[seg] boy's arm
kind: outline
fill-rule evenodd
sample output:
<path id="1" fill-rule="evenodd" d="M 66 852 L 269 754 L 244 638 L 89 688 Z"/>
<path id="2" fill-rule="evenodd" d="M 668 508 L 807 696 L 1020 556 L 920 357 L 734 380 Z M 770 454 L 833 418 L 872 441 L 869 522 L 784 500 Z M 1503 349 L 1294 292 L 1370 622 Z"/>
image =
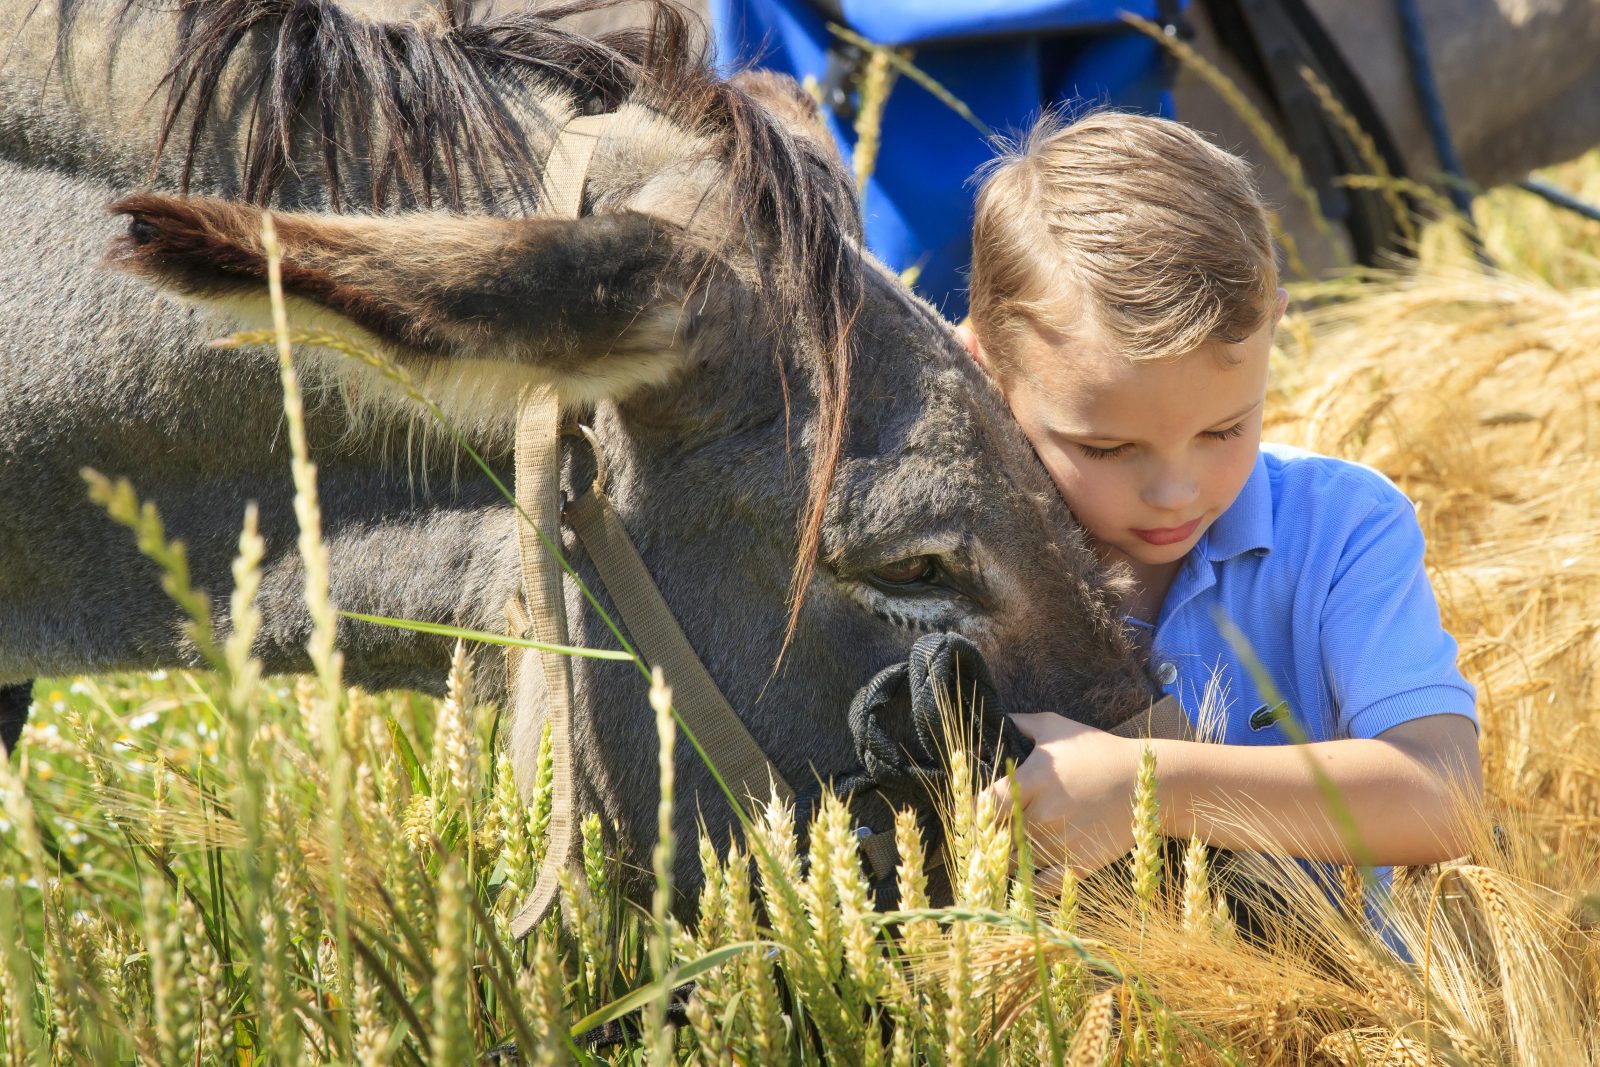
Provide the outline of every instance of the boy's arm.
<path id="1" fill-rule="evenodd" d="M 1014 723 L 1037 742 L 1034 754 L 1017 769 L 1015 783 L 1027 827 L 1046 864 L 1066 854 L 1079 872 L 1093 871 L 1132 847 L 1130 807 L 1139 754 L 1147 744 L 1154 752 L 1163 833 L 1184 840 L 1193 834 L 1212 846 L 1283 854 L 1336 863 L 1425 864 L 1452 858 L 1467 850 L 1459 804 L 1475 806 L 1482 789 L 1475 723 L 1464 715 L 1442 714 L 1408 720 L 1371 739 L 1346 739 L 1298 745 L 1247 746 L 1120 738 L 1054 714 L 1012 715 Z M 1364 855 L 1355 854 L 1329 808 L 1315 766 L 1342 798 Z M 1002 779 L 993 787 L 1002 812 L 1009 806 L 1010 784 Z"/>
<path id="2" fill-rule="evenodd" d="M 1464 802 L 1475 808 L 1481 796 L 1482 784 L 1475 724 L 1462 715 L 1440 714 L 1406 721 L 1371 739 L 1351 739 L 1282 746 L 1243 746 L 1155 740 L 1159 800 L 1165 834 L 1183 839 L 1193 835 L 1213 846 L 1244 850 L 1263 850 L 1336 863 L 1427 864 L 1454 858 L 1467 851 L 1468 839 L 1460 808 Z M 1353 825 L 1355 850 L 1324 797 L 1325 784 L 1335 789 Z"/>

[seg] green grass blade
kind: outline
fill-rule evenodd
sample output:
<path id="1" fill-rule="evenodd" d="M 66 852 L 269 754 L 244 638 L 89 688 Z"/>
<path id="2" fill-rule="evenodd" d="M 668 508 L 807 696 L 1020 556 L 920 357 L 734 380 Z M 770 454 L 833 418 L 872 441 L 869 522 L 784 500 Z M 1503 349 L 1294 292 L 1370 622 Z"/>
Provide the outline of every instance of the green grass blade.
<path id="1" fill-rule="evenodd" d="M 680 984 L 694 979 L 712 969 L 750 950 L 768 947 L 768 943 L 759 941 L 743 941 L 728 944 L 671 970 L 663 978 L 640 987 L 617 999 L 579 1020 L 573 1025 L 571 1033 L 576 1038 L 594 1028 L 605 1024 L 642 1007 L 652 999 Z"/>
<path id="2" fill-rule="evenodd" d="M 341 616 L 363 622 L 416 632 L 449 637 L 489 644 L 522 648 L 593 659 L 634 662 L 635 656 L 620 650 L 599 649 L 542 642 L 454 626 L 352 612 L 340 611 Z"/>
<path id="3" fill-rule="evenodd" d="M 414 749 L 396 717 L 391 712 L 385 715 L 386 727 L 397 754 L 410 781 L 414 792 L 424 795 L 431 795 L 431 784 L 423 767 Z"/>

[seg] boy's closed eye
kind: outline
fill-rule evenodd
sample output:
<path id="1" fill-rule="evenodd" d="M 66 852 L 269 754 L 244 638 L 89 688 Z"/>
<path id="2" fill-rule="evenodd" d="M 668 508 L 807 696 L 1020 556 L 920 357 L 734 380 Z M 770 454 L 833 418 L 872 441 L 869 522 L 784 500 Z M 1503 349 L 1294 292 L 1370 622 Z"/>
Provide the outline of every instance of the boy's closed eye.
<path id="1" fill-rule="evenodd" d="M 1134 447 L 1132 442 L 1125 442 L 1110 446 L 1098 446 L 1080 442 L 1073 442 L 1076 448 L 1090 459 L 1111 459 L 1128 454 Z M 1199 436 L 1210 440 L 1224 441 L 1236 438 L 1244 434 L 1247 428 L 1243 419 L 1225 428 L 1203 431 Z"/>

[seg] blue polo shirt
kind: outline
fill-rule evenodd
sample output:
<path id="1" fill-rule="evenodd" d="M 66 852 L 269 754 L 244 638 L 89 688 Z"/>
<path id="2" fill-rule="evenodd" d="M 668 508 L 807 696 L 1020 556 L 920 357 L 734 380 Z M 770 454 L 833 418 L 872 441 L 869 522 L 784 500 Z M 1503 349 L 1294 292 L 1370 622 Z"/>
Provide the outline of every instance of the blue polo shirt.
<path id="1" fill-rule="evenodd" d="M 1255 745 L 1292 743 L 1280 720 L 1292 713 L 1309 741 L 1373 737 L 1407 720 L 1443 713 L 1464 715 L 1476 723 L 1475 692 L 1456 666 L 1457 644 L 1444 629 L 1423 563 L 1424 541 L 1412 504 L 1388 479 L 1368 467 L 1284 446 L 1265 444 L 1240 495 L 1187 554 L 1167 594 L 1150 640 L 1152 674 L 1165 693 L 1175 696 L 1194 722 L 1209 684 L 1216 679 L 1225 743 Z M 1267 702 L 1216 622 L 1223 615 L 1239 627 L 1287 707 Z"/>
<path id="2" fill-rule="evenodd" d="M 1399 723 L 1436 714 L 1462 714 L 1477 724 L 1474 689 L 1457 669 L 1457 642 L 1444 630 L 1423 562 L 1424 541 L 1412 504 L 1385 476 L 1364 466 L 1281 445 L 1263 444 L 1243 491 L 1187 554 L 1169 589 L 1149 642 L 1151 675 L 1164 692 L 1177 698 L 1194 724 L 1204 717 L 1213 724 L 1209 739 L 1244 746 L 1294 743 L 1281 720 L 1291 714 L 1307 741 L 1375 737 Z M 1218 624 L 1219 617 L 1233 621 L 1283 701 L 1269 703 Z M 1371 900 L 1368 919 L 1403 960 L 1407 949 Z M 1299 861 L 1333 896 L 1337 882 L 1335 865 Z M 1389 885 L 1390 867 L 1375 869 L 1380 888 Z M 1211 710 L 1201 716 L 1209 684 Z M 1221 738 L 1214 733 L 1219 709 Z"/>

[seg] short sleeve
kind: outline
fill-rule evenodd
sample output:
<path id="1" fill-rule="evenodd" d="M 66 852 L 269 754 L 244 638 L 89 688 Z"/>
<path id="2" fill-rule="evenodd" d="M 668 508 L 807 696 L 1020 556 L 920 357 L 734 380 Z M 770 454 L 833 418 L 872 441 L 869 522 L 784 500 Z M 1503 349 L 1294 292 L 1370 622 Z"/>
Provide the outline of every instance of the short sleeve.
<path id="1" fill-rule="evenodd" d="M 1437 602 L 1423 564 L 1424 540 L 1411 503 L 1388 482 L 1364 471 L 1362 492 L 1331 494 L 1326 506 L 1371 504 L 1351 528 L 1322 610 L 1322 663 L 1334 700 L 1340 737 L 1371 738 L 1402 722 L 1437 714 L 1460 714 L 1477 723 L 1474 688 L 1462 677 L 1457 664 L 1458 643 L 1442 627 Z"/>

